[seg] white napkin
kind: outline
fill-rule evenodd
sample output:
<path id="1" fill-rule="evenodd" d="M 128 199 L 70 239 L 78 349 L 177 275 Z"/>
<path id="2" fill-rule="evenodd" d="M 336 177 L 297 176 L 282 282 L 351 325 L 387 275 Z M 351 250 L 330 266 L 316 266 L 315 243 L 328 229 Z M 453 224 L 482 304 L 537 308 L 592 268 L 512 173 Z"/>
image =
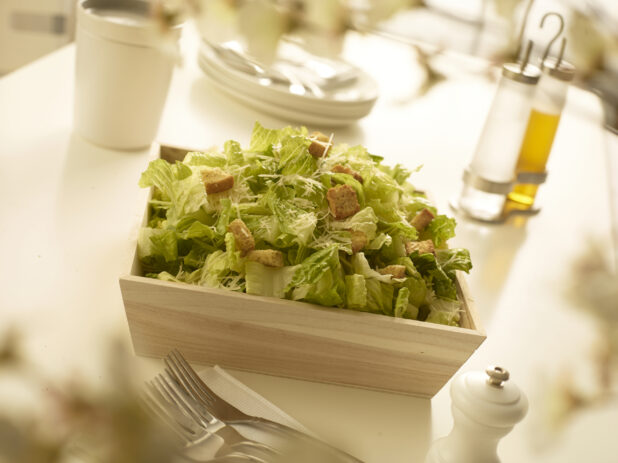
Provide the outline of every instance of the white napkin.
<path id="1" fill-rule="evenodd" d="M 313 436 L 316 436 L 300 423 L 257 393 L 235 378 L 222 368 L 218 366 L 205 368 L 198 373 L 202 379 L 216 394 L 242 411 L 248 414 L 272 420 L 286 425 Z"/>

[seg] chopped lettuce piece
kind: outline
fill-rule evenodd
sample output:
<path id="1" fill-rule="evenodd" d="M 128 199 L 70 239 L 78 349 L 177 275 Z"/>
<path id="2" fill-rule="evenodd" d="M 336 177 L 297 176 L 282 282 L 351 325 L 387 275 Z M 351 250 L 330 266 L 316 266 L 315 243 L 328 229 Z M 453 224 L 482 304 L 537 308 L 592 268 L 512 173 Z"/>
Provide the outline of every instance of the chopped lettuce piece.
<path id="1" fill-rule="evenodd" d="M 428 305 L 430 311 L 424 321 L 446 325 L 458 326 L 460 318 L 461 305 L 458 301 L 454 301 L 437 298 L 432 298 Z"/>
<path id="2" fill-rule="evenodd" d="M 306 128 L 299 129 L 295 129 L 289 126 L 282 129 L 266 129 L 257 122 L 256 121 L 253 131 L 249 147 L 249 151 L 257 151 L 268 152 L 272 149 L 273 145 L 278 145 L 284 137 L 291 135 L 296 135 L 305 136 L 307 132 Z"/>
<path id="3" fill-rule="evenodd" d="M 221 208 L 219 212 L 219 217 L 215 226 L 216 230 L 219 235 L 223 235 L 227 232 L 227 228 L 230 222 L 234 221 L 234 212 L 232 203 L 230 199 L 225 198 L 220 200 Z"/>
<path id="4" fill-rule="evenodd" d="M 366 247 L 367 250 L 379 250 L 385 246 L 390 246 L 392 242 L 392 238 L 389 234 L 381 233 L 373 239 Z"/>
<path id="5" fill-rule="evenodd" d="M 217 250 L 207 256 L 203 267 L 200 272 L 198 281 L 200 285 L 216 288 L 224 288 L 237 291 L 243 291 L 245 288 L 244 278 L 229 268 L 229 257 L 225 251 Z"/>
<path id="6" fill-rule="evenodd" d="M 334 230 L 351 230 L 363 232 L 369 241 L 373 240 L 376 236 L 377 225 L 378 219 L 371 207 L 366 207 L 349 218 L 344 220 L 331 220 L 329 224 L 330 228 Z"/>
<path id="7" fill-rule="evenodd" d="M 257 262 L 247 261 L 245 265 L 246 292 L 249 294 L 281 298 L 286 298 L 286 288 L 289 286 L 296 271 L 296 266 L 287 266 L 280 268 L 273 268 L 265 266 Z"/>
<path id="8" fill-rule="evenodd" d="M 345 275 L 346 293 L 346 304 L 349 309 L 363 309 L 367 304 L 367 291 L 365 283 L 365 277 L 359 274 Z"/>
<path id="9" fill-rule="evenodd" d="M 217 230 L 191 217 L 181 219 L 176 228 L 178 237 L 185 240 L 197 238 L 202 238 L 210 240 L 215 240 L 217 236 Z"/>
<path id="10" fill-rule="evenodd" d="M 339 259 L 337 246 L 333 246 L 316 252 L 303 261 L 297 268 L 293 278 L 286 291 L 292 289 L 292 298 L 295 300 L 303 300 L 329 306 L 335 306 L 340 305 L 344 302 L 345 288 L 345 283 L 341 266 Z"/>
<path id="11" fill-rule="evenodd" d="M 296 204 L 293 198 L 286 198 L 287 189 L 274 187 L 265 195 L 268 204 L 277 222 L 279 235 L 275 239 L 273 243 L 278 247 L 286 248 L 294 244 L 307 246 L 313 237 L 313 233 L 318 221 L 317 217 L 314 211 L 308 211 L 303 209 Z"/>
<path id="12" fill-rule="evenodd" d="M 244 258 L 241 257 L 240 251 L 236 250 L 236 241 L 232 233 L 226 233 L 225 238 L 225 242 L 227 262 L 227 266 L 229 269 L 238 273 L 242 273 L 244 269 Z"/>
<path id="13" fill-rule="evenodd" d="M 300 136 L 286 136 L 281 140 L 281 144 L 279 150 L 279 164 L 282 175 L 299 175 L 309 177 L 316 171 L 317 167 L 316 159 L 309 153 L 308 148 L 311 142 L 307 138 Z"/>
<path id="14" fill-rule="evenodd" d="M 396 260 L 397 264 L 406 266 L 406 273 L 407 277 L 403 284 L 409 291 L 409 303 L 417 307 L 419 307 L 425 300 L 428 292 L 427 285 L 421 274 L 420 274 L 409 257 L 403 257 Z"/>
<path id="15" fill-rule="evenodd" d="M 396 164 L 395 166 L 391 167 L 383 165 L 380 165 L 380 169 L 384 172 L 391 176 L 399 185 L 404 185 L 406 181 L 412 173 L 413 171 L 411 171 L 400 164 Z M 414 171 L 414 172 L 420 170 L 422 166 L 418 166 Z"/>
<path id="16" fill-rule="evenodd" d="M 371 268 L 369 263 L 363 252 L 360 252 L 353 255 L 351 260 L 354 272 L 354 273 L 362 275 L 366 278 L 373 279 L 386 283 L 391 283 L 392 279 L 390 275 L 383 275 Z"/>
<path id="17" fill-rule="evenodd" d="M 151 161 L 146 171 L 143 172 L 139 182 L 139 187 L 156 187 L 170 203 L 167 213 L 167 222 L 173 225 L 186 215 L 196 211 L 206 202 L 206 196 L 204 187 L 198 174 L 193 172 L 191 168 L 182 163 L 171 164 L 161 159 Z"/>
<path id="18" fill-rule="evenodd" d="M 166 230 L 143 228 L 139 231 L 138 244 L 138 254 L 139 258 L 154 256 L 161 256 L 167 262 L 175 261 L 178 257 L 178 252 L 176 236 L 174 230 Z"/>
<path id="19" fill-rule="evenodd" d="M 216 167 L 223 168 L 227 163 L 227 158 L 225 154 L 213 149 L 203 152 L 191 152 L 187 153 L 183 161 L 183 164 L 190 166 Z"/>
<path id="20" fill-rule="evenodd" d="M 439 297 L 451 300 L 457 300 L 457 295 L 454 281 L 446 274 L 437 261 L 435 255 L 430 253 L 422 254 L 414 252 L 409 256 L 414 265 L 427 282 Z"/>
<path id="21" fill-rule="evenodd" d="M 436 247 L 440 247 L 444 244 L 451 238 L 455 236 L 455 230 L 456 222 L 454 218 L 450 218 L 444 215 L 437 215 L 429 224 L 423 232 L 422 235 L 422 239 L 432 239 Z"/>
<path id="22" fill-rule="evenodd" d="M 408 301 L 410 292 L 407 287 L 403 287 L 398 291 L 395 303 L 394 312 L 394 316 L 399 318 L 403 318 L 407 311 L 409 303 Z"/>
<path id="23" fill-rule="evenodd" d="M 438 250 L 436 253 L 439 264 L 444 272 L 454 281 L 456 277 L 455 271 L 458 270 L 468 273 L 472 267 L 469 250 L 461 248 L 453 248 L 451 249 Z"/>
<path id="24" fill-rule="evenodd" d="M 244 165 L 244 158 L 243 154 L 242 149 L 239 143 L 233 140 L 229 140 L 224 143 L 224 148 L 223 153 L 227 164 Z"/>
<path id="25" fill-rule="evenodd" d="M 394 288 L 392 285 L 384 283 L 375 279 L 366 279 L 365 283 L 367 290 L 367 301 L 366 310 L 375 313 L 381 313 L 387 315 L 393 315 L 393 304 Z"/>

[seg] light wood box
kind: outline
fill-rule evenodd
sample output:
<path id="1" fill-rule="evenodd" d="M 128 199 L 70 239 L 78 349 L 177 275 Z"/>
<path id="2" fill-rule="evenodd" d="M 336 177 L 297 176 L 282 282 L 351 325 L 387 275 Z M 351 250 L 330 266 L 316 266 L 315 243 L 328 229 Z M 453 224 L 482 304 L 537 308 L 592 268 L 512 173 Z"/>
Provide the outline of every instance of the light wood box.
<path id="1" fill-rule="evenodd" d="M 269 298 L 158 280 L 143 277 L 136 252 L 129 274 L 120 278 L 120 285 L 135 352 L 139 355 L 161 358 L 177 347 L 190 361 L 286 377 L 428 397 L 434 396 L 484 340 L 485 336 L 462 275 L 458 275 L 457 292 L 464 305 L 460 328 L 292 301 Z M 185 152 L 180 149 L 162 150 L 161 157 L 169 161 L 182 158 Z"/>

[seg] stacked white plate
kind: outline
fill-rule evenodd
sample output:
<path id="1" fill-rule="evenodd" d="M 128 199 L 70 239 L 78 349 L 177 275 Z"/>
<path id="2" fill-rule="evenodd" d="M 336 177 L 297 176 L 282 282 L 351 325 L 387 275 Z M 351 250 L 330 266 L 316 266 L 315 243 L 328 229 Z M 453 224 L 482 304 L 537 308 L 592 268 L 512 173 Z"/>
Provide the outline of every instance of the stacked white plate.
<path id="1" fill-rule="evenodd" d="M 262 77 L 240 70 L 225 61 L 205 42 L 200 49 L 199 58 L 200 67 L 211 82 L 218 88 L 230 96 L 259 111 L 287 120 L 303 124 L 332 127 L 348 125 L 369 114 L 378 96 L 377 85 L 373 79 L 361 70 L 345 63 L 353 72 L 353 76 L 337 85 L 329 86 L 316 93 L 306 86 L 292 84 Z"/>

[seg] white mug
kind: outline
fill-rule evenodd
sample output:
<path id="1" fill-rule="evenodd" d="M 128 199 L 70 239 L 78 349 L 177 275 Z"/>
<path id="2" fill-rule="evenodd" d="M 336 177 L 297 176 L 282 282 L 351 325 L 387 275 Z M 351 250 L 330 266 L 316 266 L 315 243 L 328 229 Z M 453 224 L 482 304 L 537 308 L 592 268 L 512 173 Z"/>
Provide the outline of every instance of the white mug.
<path id="1" fill-rule="evenodd" d="M 158 30 L 155 21 L 150 17 L 149 2 L 142 0 L 80 0 L 78 4 L 76 41 L 77 45 L 74 117 L 74 128 L 86 139 L 96 144 L 113 149 L 139 149 L 149 146 L 155 138 L 166 98 L 174 64 L 174 56 L 162 48 L 162 32 Z M 174 33 L 177 38 L 179 31 L 176 27 Z"/>

